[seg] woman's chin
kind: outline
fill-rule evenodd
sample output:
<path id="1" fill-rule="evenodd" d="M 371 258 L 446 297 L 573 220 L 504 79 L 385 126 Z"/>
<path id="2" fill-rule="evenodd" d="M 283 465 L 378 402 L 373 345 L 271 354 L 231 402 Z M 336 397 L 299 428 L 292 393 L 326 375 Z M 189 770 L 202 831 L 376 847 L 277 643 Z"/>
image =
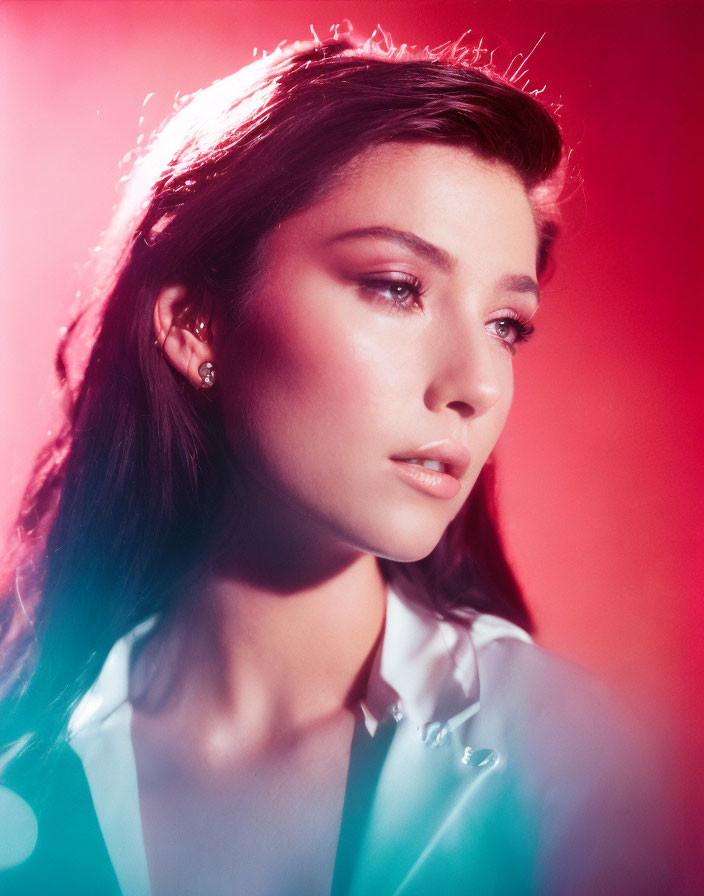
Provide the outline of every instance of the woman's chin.
<path id="1" fill-rule="evenodd" d="M 381 558 L 401 563 L 412 563 L 424 559 L 434 550 L 442 537 L 444 531 L 435 531 L 428 526 L 418 532 L 406 527 L 402 529 L 397 529 L 383 537 L 374 539 L 364 547 L 365 551 Z"/>

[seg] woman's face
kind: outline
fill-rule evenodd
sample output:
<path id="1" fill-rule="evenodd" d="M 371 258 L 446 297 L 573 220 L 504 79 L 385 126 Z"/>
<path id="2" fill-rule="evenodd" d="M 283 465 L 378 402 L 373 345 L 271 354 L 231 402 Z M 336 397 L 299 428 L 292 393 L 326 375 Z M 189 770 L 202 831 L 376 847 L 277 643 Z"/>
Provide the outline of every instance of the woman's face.
<path id="1" fill-rule="evenodd" d="M 258 502 L 258 512 L 284 508 L 320 539 L 405 562 L 427 556 L 464 503 L 503 426 L 512 400 L 513 354 L 538 301 L 535 266 L 537 246 L 536 227 L 525 190 L 514 173 L 500 164 L 480 160 L 465 149 L 431 142 L 386 144 L 357 156 L 322 200 L 282 221 L 263 241 L 264 269 L 240 326 L 219 336 L 215 346 L 221 398 L 234 452 Z"/>

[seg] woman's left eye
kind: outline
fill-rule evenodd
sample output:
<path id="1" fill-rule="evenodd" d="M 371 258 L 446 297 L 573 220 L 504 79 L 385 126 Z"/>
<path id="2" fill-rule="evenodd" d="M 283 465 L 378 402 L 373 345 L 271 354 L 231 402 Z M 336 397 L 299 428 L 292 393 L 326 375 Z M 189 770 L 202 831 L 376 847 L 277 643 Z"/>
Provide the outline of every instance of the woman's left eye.
<path id="1" fill-rule="evenodd" d="M 533 325 L 510 316 L 505 316 L 492 320 L 488 324 L 494 335 L 502 341 L 514 352 L 516 343 L 527 340 L 534 331 Z"/>

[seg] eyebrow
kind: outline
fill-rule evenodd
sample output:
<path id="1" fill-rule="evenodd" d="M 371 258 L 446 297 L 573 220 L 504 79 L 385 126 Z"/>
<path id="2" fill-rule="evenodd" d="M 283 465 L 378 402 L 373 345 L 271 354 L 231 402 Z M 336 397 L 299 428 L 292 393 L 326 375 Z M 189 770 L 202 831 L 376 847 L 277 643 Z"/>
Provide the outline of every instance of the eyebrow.
<path id="1" fill-rule="evenodd" d="M 367 238 L 385 239 L 404 246 L 425 259 L 442 271 L 448 273 L 455 268 L 455 259 L 446 251 L 411 232 L 383 226 L 353 229 L 336 235 L 330 239 L 329 244 L 352 239 Z M 497 290 L 512 292 L 533 294 L 540 303 L 540 287 L 536 281 L 528 275 L 509 274 L 502 277 L 497 285 Z"/>
<path id="2" fill-rule="evenodd" d="M 354 229 L 334 236 L 329 243 L 367 237 L 392 241 L 404 246 L 425 259 L 444 272 L 450 272 L 456 265 L 451 255 L 442 249 L 426 241 L 413 233 L 382 226 Z"/>
<path id="3" fill-rule="evenodd" d="M 502 277 L 497 285 L 498 291 L 508 292 L 525 293 L 533 294 L 539 304 L 541 296 L 539 284 L 529 275 L 513 275 L 509 274 Z"/>

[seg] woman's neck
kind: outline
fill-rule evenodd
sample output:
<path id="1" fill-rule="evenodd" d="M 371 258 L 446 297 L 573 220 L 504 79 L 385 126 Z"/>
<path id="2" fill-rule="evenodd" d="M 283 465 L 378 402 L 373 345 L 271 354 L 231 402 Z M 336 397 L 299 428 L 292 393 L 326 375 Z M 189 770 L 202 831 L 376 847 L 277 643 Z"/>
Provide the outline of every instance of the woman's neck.
<path id="1" fill-rule="evenodd" d="M 311 577 L 287 589 L 243 570 L 216 568 L 206 575 L 196 591 L 192 586 L 165 630 L 163 640 L 144 650 L 147 667 L 156 671 L 141 678 L 149 683 L 140 707 L 148 707 L 157 693 L 158 712 L 190 719 L 203 736 L 213 761 L 227 761 L 246 744 L 251 752 L 303 735 L 341 712 L 347 712 L 364 693 L 369 669 L 383 627 L 386 602 L 386 586 L 374 555 L 360 553 L 325 577 Z"/>
<path id="2" fill-rule="evenodd" d="M 356 561 L 329 578 L 284 594 L 259 585 L 228 577 L 214 576 L 210 583 L 208 600 L 209 610 L 201 620 L 208 640 L 217 639 L 217 661 L 212 672 L 218 680 L 218 701 L 225 707 L 247 702 L 247 695 L 241 692 L 248 682 L 262 685 L 269 694 L 280 721 L 287 718 L 294 727 L 330 710 L 349 704 L 361 695 L 355 692 L 358 676 L 379 636 L 384 620 L 386 587 L 374 557 L 362 554 Z"/>

